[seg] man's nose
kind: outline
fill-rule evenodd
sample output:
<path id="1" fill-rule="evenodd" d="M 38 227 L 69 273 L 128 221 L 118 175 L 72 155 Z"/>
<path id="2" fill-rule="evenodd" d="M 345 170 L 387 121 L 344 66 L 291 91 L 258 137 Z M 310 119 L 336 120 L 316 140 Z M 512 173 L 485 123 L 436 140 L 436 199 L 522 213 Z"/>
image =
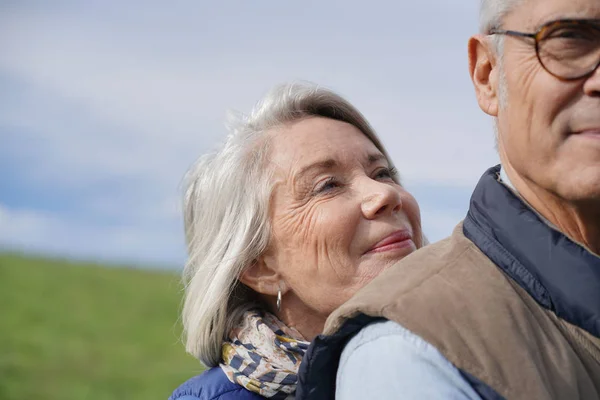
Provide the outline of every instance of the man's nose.
<path id="1" fill-rule="evenodd" d="M 600 97 L 600 60 L 598 64 L 592 75 L 587 78 L 584 84 L 584 91 L 586 95 L 593 97 Z"/>

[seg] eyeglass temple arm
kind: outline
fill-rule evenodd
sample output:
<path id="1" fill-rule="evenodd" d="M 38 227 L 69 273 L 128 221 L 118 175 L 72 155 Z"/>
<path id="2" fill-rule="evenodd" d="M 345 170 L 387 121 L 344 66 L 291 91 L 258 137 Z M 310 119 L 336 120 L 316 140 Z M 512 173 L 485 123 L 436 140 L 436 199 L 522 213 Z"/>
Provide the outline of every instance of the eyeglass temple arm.
<path id="1" fill-rule="evenodd" d="M 492 29 L 491 31 L 490 29 L 490 34 L 502 34 L 506 35 L 523 37 L 536 39 L 536 34 L 531 33 L 527 33 L 516 31 L 508 30 Z"/>

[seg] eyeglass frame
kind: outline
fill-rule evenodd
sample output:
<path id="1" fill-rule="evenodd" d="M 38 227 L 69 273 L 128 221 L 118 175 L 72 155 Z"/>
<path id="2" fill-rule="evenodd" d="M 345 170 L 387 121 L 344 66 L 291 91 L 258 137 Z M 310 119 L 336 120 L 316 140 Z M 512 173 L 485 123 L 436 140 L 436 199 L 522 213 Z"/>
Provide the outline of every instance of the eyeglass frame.
<path id="1" fill-rule="evenodd" d="M 600 19 L 561 19 L 547 22 L 540 27 L 537 32 L 533 33 L 522 32 L 513 30 L 507 30 L 492 28 L 489 31 L 488 35 L 494 35 L 494 34 L 528 38 L 535 40 L 535 46 L 536 56 L 541 66 L 551 75 L 562 81 L 573 81 L 583 79 L 593 75 L 600 66 L 600 59 L 598 62 L 591 70 L 581 76 L 570 78 L 564 78 L 550 71 L 541 59 L 539 49 L 539 44 L 542 39 L 543 34 L 550 28 L 556 25 L 563 24 L 571 24 L 575 25 L 585 23 L 593 26 L 597 24 L 596 28 L 600 31 Z"/>

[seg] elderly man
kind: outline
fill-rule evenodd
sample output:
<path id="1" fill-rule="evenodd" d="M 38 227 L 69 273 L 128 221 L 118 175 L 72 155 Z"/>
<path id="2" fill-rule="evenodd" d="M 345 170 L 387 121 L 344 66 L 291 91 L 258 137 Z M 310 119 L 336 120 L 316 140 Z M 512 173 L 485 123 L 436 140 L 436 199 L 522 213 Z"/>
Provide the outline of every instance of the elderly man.
<path id="1" fill-rule="evenodd" d="M 486 171 L 475 189 L 466 218 L 447 239 L 416 252 L 378 277 L 328 319 L 325 334 L 314 341 L 302 367 L 298 398 L 380 399 L 600 399 L 600 180 L 600 0 L 483 0 L 481 14 L 482 33 L 469 39 L 470 71 L 480 108 L 496 119 L 498 149 L 502 165 Z"/>

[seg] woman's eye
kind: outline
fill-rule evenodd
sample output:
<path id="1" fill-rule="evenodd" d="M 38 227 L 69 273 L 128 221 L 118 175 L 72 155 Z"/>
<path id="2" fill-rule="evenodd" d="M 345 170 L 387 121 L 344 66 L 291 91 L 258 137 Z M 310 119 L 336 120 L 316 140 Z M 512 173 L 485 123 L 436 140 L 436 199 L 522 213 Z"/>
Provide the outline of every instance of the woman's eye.
<path id="1" fill-rule="evenodd" d="M 376 172 L 375 177 L 377 179 L 393 179 L 393 178 L 395 174 L 393 170 L 386 168 L 382 168 Z"/>
<path id="2" fill-rule="evenodd" d="M 334 179 L 336 178 L 328 178 L 328 179 L 321 183 L 316 187 L 314 192 L 317 194 L 324 193 L 328 192 L 339 187 L 340 186 L 339 182 Z"/>

